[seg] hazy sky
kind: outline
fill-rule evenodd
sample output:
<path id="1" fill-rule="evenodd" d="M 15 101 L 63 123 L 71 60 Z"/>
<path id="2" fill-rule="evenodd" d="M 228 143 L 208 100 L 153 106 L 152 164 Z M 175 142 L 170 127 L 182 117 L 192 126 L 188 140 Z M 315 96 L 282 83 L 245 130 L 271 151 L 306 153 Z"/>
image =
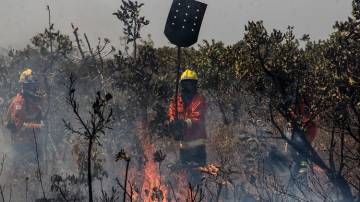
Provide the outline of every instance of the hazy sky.
<path id="1" fill-rule="evenodd" d="M 199 39 L 212 39 L 221 40 L 227 43 L 235 42 L 243 37 L 244 27 L 249 20 L 263 20 L 267 28 L 271 29 L 274 28 L 285 30 L 288 24 L 295 26 L 295 31 L 299 37 L 306 33 L 310 34 L 312 39 L 318 39 L 327 37 L 332 31 L 332 26 L 336 20 L 343 20 L 351 14 L 351 0 L 200 0 L 208 4 L 208 9 L 205 16 Z M 47 24 L 47 14 L 46 5 L 50 5 L 53 15 L 52 19 L 56 26 L 56 28 L 61 30 L 65 33 L 71 34 L 70 22 L 79 26 L 81 33 L 86 32 L 93 41 L 99 36 L 109 38 L 116 47 L 120 46 L 119 38 L 122 34 L 121 23 L 111 14 L 119 7 L 121 0 L 0 0 L 0 47 L 5 47 L 22 48 L 28 43 L 30 38 L 37 32 L 41 32 Z M 156 45 L 169 45 L 163 33 L 164 26 L 172 0 L 138 0 L 145 3 L 142 13 L 150 19 L 150 25 L 144 30 L 146 34 L 150 33 Z"/>

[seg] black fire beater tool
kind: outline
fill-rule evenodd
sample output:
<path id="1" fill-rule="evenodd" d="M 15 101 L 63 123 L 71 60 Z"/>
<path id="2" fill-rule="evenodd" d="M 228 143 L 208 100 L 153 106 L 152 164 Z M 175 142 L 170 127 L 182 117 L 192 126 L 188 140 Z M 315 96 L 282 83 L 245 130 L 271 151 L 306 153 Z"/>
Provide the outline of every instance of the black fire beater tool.
<path id="1" fill-rule="evenodd" d="M 175 118 L 178 119 L 178 95 L 181 60 L 181 47 L 189 47 L 197 42 L 200 29 L 207 6 L 207 4 L 193 0 L 174 0 L 171 7 L 167 20 L 164 33 L 168 40 L 173 44 L 177 46 L 177 71 L 175 95 Z"/>

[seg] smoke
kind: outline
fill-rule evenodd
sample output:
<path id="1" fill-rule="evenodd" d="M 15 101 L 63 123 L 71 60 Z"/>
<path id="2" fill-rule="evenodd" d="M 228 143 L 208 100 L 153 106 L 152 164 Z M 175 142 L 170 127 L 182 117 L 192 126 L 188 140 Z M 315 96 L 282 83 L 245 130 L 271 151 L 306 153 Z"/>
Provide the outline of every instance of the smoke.
<path id="1" fill-rule="evenodd" d="M 208 163 L 216 165 L 219 169 L 219 175 L 215 176 L 204 174 L 207 188 L 203 190 L 206 194 L 207 200 L 216 199 L 217 195 L 225 201 L 249 201 L 262 200 L 273 201 L 290 200 L 321 201 L 325 198 L 330 201 L 337 199 L 335 190 L 330 186 L 326 177 L 309 165 L 307 179 L 291 181 L 291 170 L 294 162 L 285 150 L 284 142 L 272 138 L 272 128 L 269 123 L 261 124 L 254 117 L 249 115 L 245 107 L 238 114 L 241 123 L 223 124 L 223 114 L 218 108 L 216 103 L 209 101 L 210 109 L 206 117 L 206 121 L 208 136 L 207 151 Z M 67 197 L 79 197 L 83 200 L 87 197 L 86 176 L 86 157 L 87 141 L 65 129 L 63 119 L 74 124 L 75 129 L 80 127 L 75 118 L 72 110 L 66 102 L 67 91 L 66 86 L 69 72 L 75 73 L 79 79 L 76 85 L 76 98 L 78 102 L 80 114 L 87 119 L 91 108 L 91 102 L 95 96 L 97 90 L 102 89 L 102 83 L 91 62 L 70 61 L 65 58 L 51 58 L 57 62 L 51 61 L 47 58 L 29 51 L 30 56 L 23 57 L 20 53 L 8 68 L 7 80 L 3 83 L 0 90 L 5 101 L 0 107 L 4 113 L 10 100 L 21 89 L 17 82 L 19 73 L 26 66 L 30 66 L 40 77 L 41 87 L 45 92 L 42 108 L 45 115 L 45 126 L 38 135 L 41 149 L 40 168 L 47 198 L 52 198 L 60 200 L 59 190 L 63 191 Z M 146 143 L 141 143 L 142 137 L 136 136 L 145 128 L 140 121 L 131 117 L 119 115 L 114 121 L 113 130 L 106 131 L 93 151 L 94 195 L 99 199 L 103 190 L 109 193 L 112 187 L 121 190 L 115 180 L 117 178 L 123 182 L 125 168 L 123 162 L 115 162 L 115 154 L 123 148 L 131 157 L 131 182 L 135 190 L 144 194 L 141 183 L 144 179 L 144 172 L 150 185 L 154 182 L 158 186 L 160 179 L 167 188 L 166 194 L 185 197 L 188 190 L 179 164 L 179 143 L 168 137 L 160 139 L 146 139 Z M 4 157 L 4 169 L 0 178 L 0 184 L 6 197 L 12 196 L 13 201 L 24 201 L 27 197 L 30 202 L 42 197 L 36 165 L 25 165 L 20 173 L 14 173 L 13 164 L 23 159 L 17 159 L 10 140 L 10 134 L 5 128 L 1 128 L 0 150 Z M 122 110 L 122 105 L 128 101 L 128 93 L 120 92 L 111 83 L 106 85 L 106 90 L 114 95 L 114 112 L 121 113 L 132 108 Z M 157 149 L 166 152 L 166 157 L 159 169 L 154 167 L 153 154 Z M 148 163 L 153 163 L 151 173 L 145 172 Z M 169 184 L 179 185 L 172 191 Z M 155 112 L 149 112 L 149 117 L 154 117 Z M 154 185 L 145 188 L 151 192 Z M 145 151 L 144 145 L 152 147 Z M 153 137 L 150 133 L 144 136 Z M 140 116 L 134 112 L 132 116 Z M 177 184 L 178 180 L 185 184 Z M 259 110 L 261 114 L 267 113 Z"/>

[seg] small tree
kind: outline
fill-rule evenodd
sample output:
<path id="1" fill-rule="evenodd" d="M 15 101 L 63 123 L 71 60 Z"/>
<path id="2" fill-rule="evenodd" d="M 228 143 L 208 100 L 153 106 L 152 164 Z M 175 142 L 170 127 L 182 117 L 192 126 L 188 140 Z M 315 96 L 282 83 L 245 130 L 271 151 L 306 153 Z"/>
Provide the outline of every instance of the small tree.
<path id="1" fill-rule="evenodd" d="M 337 114 L 335 122 L 344 123 L 339 113 L 346 111 L 345 115 L 349 114 L 341 104 L 342 100 L 333 99 L 335 97 L 345 97 L 344 92 L 338 90 L 338 84 L 344 86 L 331 69 L 332 65 L 329 65 L 329 61 L 324 58 L 325 52 L 323 51 L 324 41 L 318 44 L 308 43 L 305 49 L 300 48 L 299 42 L 295 37 L 293 33 L 293 28 L 289 27 L 285 33 L 275 30 L 269 34 L 261 22 L 249 22 L 245 29 L 246 31 L 244 40 L 246 44 L 245 50 L 249 56 L 244 59 L 242 70 L 248 71 L 248 81 L 251 87 L 248 91 L 255 95 L 259 95 L 265 99 L 268 106 L 269 117 L 274 127 L 283 140 L 284 140 L 297 152 L 304 158 L 309 161 L 320 167 L 326 175 L 331 183 L 338 189 L 344 201 L 353 201 L 352 190 L 349 179 L 343 171 L 345 164 L 345 144 L 344 134 L 340 135 L 340 150 L 337 161 L 333 159 L 334 150 L 333 139 L 328 151 L 330 159 L 328 163 L 326 157 L 309 142 L 306 137 L 307 131 L 307 126 L 303 124 L 304 114 L 295 112 L 301 107 L 301 102 L 305 102 L 309 109 L 306 116 L 312 121 L 317 117 L 325 115 L 329 112 L 334 115 Z M 281 124 L 289 121 L 301 140 L 301 144 L 288 138 L 283 131 Z M 332 137 L 326 137 L 327 140 Z"/>
<path id="2" fill-rule="evenodd" d="M 120 9 L 113 13 L 119 20 L 123 22 L 124 25 L 123 32 L 127 38 L 127 44 L 133 42 L 133 56 L 135 61 L 136 61 L 137 53 L 137 39 L 141 38 L 140 32 L 143 26 L 148 25 L 150 20 L 146 20 L 144 16 L 140 16 L 140 12 L 141 8 L 144 4 L 145 3 L 140 3 L 140 5 L 137 1 L 127 0 L 128 1 L 122 0 L 122 4 L 120 7 Z"/>
<path id="3" fill-rule="evenodd" d="M 202 44 L 193 61 L 191 61 L 194 65 L 201 78 L 200 81 L 202 91 L 203 90 L 207 93 L 209 100 L 215 102 L 221 113 L 223 121 L 223 124 L 228 125 L 238 120 L 239 116 L 239 98 L 240 94 L 241 80 L 236 72 L 238 66 L 240 45 L 226 46 L 221 42 L 215 42 L 214 39 L 211 43 L 206 41 Z"/>
<path id="4" fill-rule="evenodd" d="M 99 91 L 97 94 L 95 100 L 92 104 L 92 109 L 89 113 L 90 117 L 87 121 L 80 113 L 79 108 L 79 104 L 76 100 L 75 95 L 75 79 L 73 75 L 71 75 L 69 80 L 68 91 L 67 103 L 70 105 L 76 120 L 80 126 L 80 128 L 75 128 L 71 123 L 64 120 L 65 126 L 68 130 L 74 134 L 77 134 L 83 138 L 88 141 L 87 160 L 87 167 L 88 173 L 87 178 L 88 186 L 89 202 L 93 202 L 92 187 L 91 157 L 92 151 L 94 144 L 101 145 L 99 139 L 101 135 L 105 135 L 105 131 L 108 129 L 111 129 L 110 125 L 112 121 L 112 110 L 108 108 L 109 101 L 112 99 L 112 95 L 108 93 L 103 97 Z"/>

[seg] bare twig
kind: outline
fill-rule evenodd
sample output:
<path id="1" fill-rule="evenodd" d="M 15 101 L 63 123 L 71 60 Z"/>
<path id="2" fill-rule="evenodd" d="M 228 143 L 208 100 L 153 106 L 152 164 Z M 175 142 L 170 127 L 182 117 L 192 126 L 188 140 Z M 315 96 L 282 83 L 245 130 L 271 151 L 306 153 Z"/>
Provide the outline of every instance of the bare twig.
<path id="1" fill-rule="evenodd" d="M 127 154 L 126 154 L 124 149 L 120 149 L 122 150 L 116 155 L 115 160 L 117 161 L 121 160 L 125 160 L 126 162 L 126 168 L 124 184 L 123 201 L 125 202 L 126 200 L 127 184 L 128 178 L 129 166 L 131 159 Z M 120 182 L 119 185 L 121 185 Z M 131 199 L 132 201 L 132 198 Z"/>
<path id="2" fill-rule="evenodd" d="M 50 46 L 50 51 L 52 54 L 53 50 L 53 37 L 52 32 L 53 26 L 51 22 L 51 12 L 50 7 L 51 6 L 47 5 L 48 15 L 48 26 L 50 27 L 48 27 Z"/>
<path id="3" fill-rule="evenodd" d="M 9 202 L 11 202 L 12 196 L 12 185 L 10 185 L 9 196 Z"/>
<path id="4" fill-rule="evenodd" d="M 130 199 L 132 199 L 132 195 L 128 193 L 124 186 L 124 184 L 123 186 L 118 178 L 115 178 L 116 181 L 119 186 Z"/>
<path id="5" fill-rule="evenodd" d="M 28 201 L 28 185 L 29 179 L 27 176 L 25 179 L 25 196 L 26 202 Z"/>
<path id="6" fill-rule="evenodd" d="M 85 32 L 84 35 L 86 42 L 88 46 L 89 51 L 94 61 L 96 61 L 96 59 L 92 49 L 88 38 Z"/>
<path id="7" fill-rule="evenodd" d="M 126 163 L 126 170 L 125 175 L 124 186 L 125 190 L 127 189 L 127 185 L 128 175 L 129 168 L 130 160 L 127 160 Z M 126 191 L 124 191 L 123 196 L 124 197 L 123 201 L 125 202 L 126 200 Z"/>
<path id="8" fill-rule="evenodd" d="M 178 202 L 178 200 L 175 193 L 174 189 L 171 182 L 169 180 L 168 183 L 172 192 L 173 195 L 176 202 Z"/>
<path id="9" fill-rule="evenodd" d="M 73 34 L 74 34 L 77 45 L 78 48 L 81 55 L 82 59 L 85 59 L 85 55 L 82 49 L 78 33 L 78 27 L 75 27 L 73 23 L 71 23 L 71 26 L 73 30 Z"/>
<path id="10" fill-rule="evenodd" d="M 3 188 L 0 184 L 0 191 L 1 197 L 3 202 L 5 202 L 4 193 L 3 192 Z"/>
<path id="11" fill-rule="evenodd" d="M 35 131 L 35 129 L 33 129 L 33 134 L 35 145 L 36 158 L 38 170 L 38 177 L 41 187 L 43 195 L 43 198 L 46 199 L 45 193 L 42 180 L 42 174 L 39 160 L 38 145 L 36 136 Z"/>
<path id="12" fill-rule="evenodd" d="M 200 186 L 198 185 L 194 186 L 189 183 L 188 186 L 188 201 L 191 202 L 200 202 L 204 200 L 205 196 Z"/>

